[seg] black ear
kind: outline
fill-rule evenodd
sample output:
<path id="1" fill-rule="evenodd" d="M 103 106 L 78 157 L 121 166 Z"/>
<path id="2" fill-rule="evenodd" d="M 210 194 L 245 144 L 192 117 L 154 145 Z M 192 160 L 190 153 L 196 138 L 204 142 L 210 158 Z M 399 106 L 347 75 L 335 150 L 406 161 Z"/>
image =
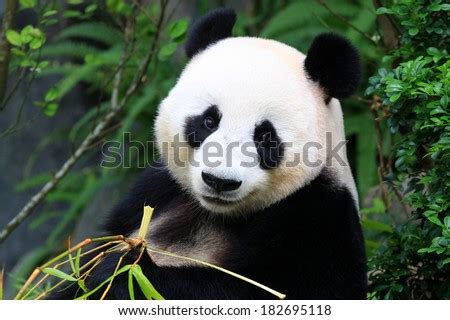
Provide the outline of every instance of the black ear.
<path id="1" fill-rule="evenodd" d="M 304 63 L 304 67 L 311 80 L 318 82 L 329 98 L 334 97 L 339 99 L 347 97 L 353 94 L 357 89 L 361 76 L 361 67 L 359 54 L 353 45 L 345 38 L 337 34 L 331 33 L 324 33 L 315 38 L 308 52 Z"/>
<path id="2" fill-rule="evenodd" d="M 236 14 L 233 9 L 225 8 L 220 8 L 211 11 L 197 21 L 190 29 L 187 42 L 185 48 L 187 56 L 191 58 L 197 53 L 203 50 L 211 44 L 226 38 L 231 37 L 233 27 L 236 21 Z"/>

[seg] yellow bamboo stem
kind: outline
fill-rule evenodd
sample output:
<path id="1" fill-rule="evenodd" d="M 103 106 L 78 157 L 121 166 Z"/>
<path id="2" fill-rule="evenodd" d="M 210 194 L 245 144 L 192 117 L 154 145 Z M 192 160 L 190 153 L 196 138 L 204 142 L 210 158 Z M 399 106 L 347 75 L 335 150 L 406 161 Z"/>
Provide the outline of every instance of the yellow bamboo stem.
<path id="1" fill-rule="evenodd" d="M 180 255 L 163 250 L 157 248 L 147 247 L 147 250 L 157 253 L 177 258 L 182 259 L 200 264 L 220 271 L 242 280 L 260 288 L 276 296 L 280 299 L 285 299 L 286 295 L 279 292 L 251 279 L 231 271 L 204 261 Z"/>

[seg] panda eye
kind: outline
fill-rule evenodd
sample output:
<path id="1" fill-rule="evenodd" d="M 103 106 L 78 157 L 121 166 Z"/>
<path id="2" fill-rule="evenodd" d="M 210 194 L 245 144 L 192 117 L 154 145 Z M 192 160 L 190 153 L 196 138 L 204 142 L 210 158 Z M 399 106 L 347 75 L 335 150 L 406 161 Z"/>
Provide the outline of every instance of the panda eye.
<path id="1" fill-rule="evenodd" d="M 209 130 L 214 130 L 217 126 L 217 124 L 214 118 L 210 116 L 206 116 L 203 122 L 204 127 Z"/>

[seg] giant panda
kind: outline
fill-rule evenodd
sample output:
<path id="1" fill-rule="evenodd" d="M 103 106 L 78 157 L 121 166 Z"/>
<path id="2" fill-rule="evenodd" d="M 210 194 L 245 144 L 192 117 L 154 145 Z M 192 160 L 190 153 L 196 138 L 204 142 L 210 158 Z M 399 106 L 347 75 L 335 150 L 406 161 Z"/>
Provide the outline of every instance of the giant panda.
<path id="1" fill-rule="evenodd" d="M 361 74 L 358 53 L 348 40 L 334 33 L 321 34 L 316 37 L 306 55 L 287 45 L 273 40 L 250 37 L 231 37 L 236 16 L 233 10 L 221 8 L 210 12 L 193 25 L 188 35 L 186 53 L 190 60 L 174 86 L 159 107 L 155 125 L 155 136 L 161 158 L 141 175 L 127 197 L 114 208 L 106 224 L 107 234 L 136 235 L 140 224 L 144 205 L 155 207 L 148 240 L 152 246 L 217 265 L 252 279 L 285 294 L 288 299 L 365 299 L 367 290 L 366 261 L 358 208 L 358 196 L 346 155 L 343 120 L 339 99 L 348 97 L 356 90 Z M 141 268 L 165 299 L 270 299 L 275 297 L 260 288 L 224 273 L 192 262 L 150 252 L 140 260 Z M 93 288 L 112 274 L 117 263 L 118 255 L 110 255 L 96 268 L 87 281 L 87 286 Z M 107 296 L 113 299 L 129 299 L 127 277 L 121 275 L 116 278 Z M 137 258 L 130 253 L 123 264 L 132 262 Z M 136 298 L 145 298 L 137 292 Z"/>

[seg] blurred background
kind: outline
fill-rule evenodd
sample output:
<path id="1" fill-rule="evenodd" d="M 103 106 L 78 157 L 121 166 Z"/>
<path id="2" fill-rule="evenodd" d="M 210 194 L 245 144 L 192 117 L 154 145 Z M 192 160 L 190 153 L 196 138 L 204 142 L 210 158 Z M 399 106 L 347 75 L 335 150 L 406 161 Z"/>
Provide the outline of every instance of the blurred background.
<path id="1" fill-rule="evenodd" d="M 4 227 L 58 171 L 106 116 L 114 103 L 114 91 L 119 95 L 119 103 L 126 97 L 121 108 L 92 140 L 64 177 L 56 181 L 50 192 L 40 199 L 27 218 L 0 243 L 0 268 L 4 267 L 6 293 L 11 296 L 33 269 L 65 248 L 86 238 L 99 234 L 101 225 L 112 206 L 122 197 L 138 174 L 151 159 L 153 152 L 142 148 L 135 141 L 152 141 L 153 122 L 158 105 L 173 85 L 186 62 L 183 49 L 186 33 L 191 22 L 211 9 L 221 6 L 234 8 L 239 16 L 234 31 L 235 36 L 256 36 L 278 40 L 306 52 L 313 38 L 321 32 L 334 31 L 345 35 L 355 44 L 362 56 L 364 77 L 358 93 L 342 102 L 348 143 L 347 147 L 360 198 L 368 258 L 382 254 L 394 256 L 399 253 L 386 251 L 398 229 L 411 220 L 412 209 L 402 198 L 402 190 L 390 188 L 385 181 L 395 180 L 392 155 L 396 141 L 389 123 L 378 121 L 382 111 L 373 90 L 365 92 L 372 85 L 368 79 L 382 70 L 379 76 L 398 65 L 400 58 L 387 54 L 402 45 L 402 24 L 386 14 L 383 1 L 353 0 L 316 1 L 312 0 L 176 1 L 107 0 L 103 1 L 71 0 L 64 1 L 2 0 L 0 7 L 2 19 L 2 54 L 7 47 L 10 55 L 2 55 L 0 130 L 0 228 Z M 421 293 L 415 295 L 406 289 L 412 273 L 391 275 L 372 286 L 372 298 L 421 298 L 444 297 L 449 284 L 441 279 L 449 272 L 445 266 L 434 273 L 431 282 L 421 281 Z M 123 160 L 129 167 L 105 168 L 100 166 L 102 158 L 101 148 L 105 141 L 123 141 Z M 139 86 L 128 98 L 126 92 L 135 81 L 141 63 L 150 50 L 155 50 Z M 398 261 L 395 268 L 401 270 L 412 263 Z M 375 260 L 371 271 L 381 270 L 381 260 Z M 116 83 L 117 73 L 121 73 L 121 81 Z M 132 132 L 124 140 L 123 132 Z M 448 9 L 441 7 L 445 17 Z M 400 1 L 389 1 L 393 5 Z M 413 248 L 415 256 L 418 248 Z"/>

